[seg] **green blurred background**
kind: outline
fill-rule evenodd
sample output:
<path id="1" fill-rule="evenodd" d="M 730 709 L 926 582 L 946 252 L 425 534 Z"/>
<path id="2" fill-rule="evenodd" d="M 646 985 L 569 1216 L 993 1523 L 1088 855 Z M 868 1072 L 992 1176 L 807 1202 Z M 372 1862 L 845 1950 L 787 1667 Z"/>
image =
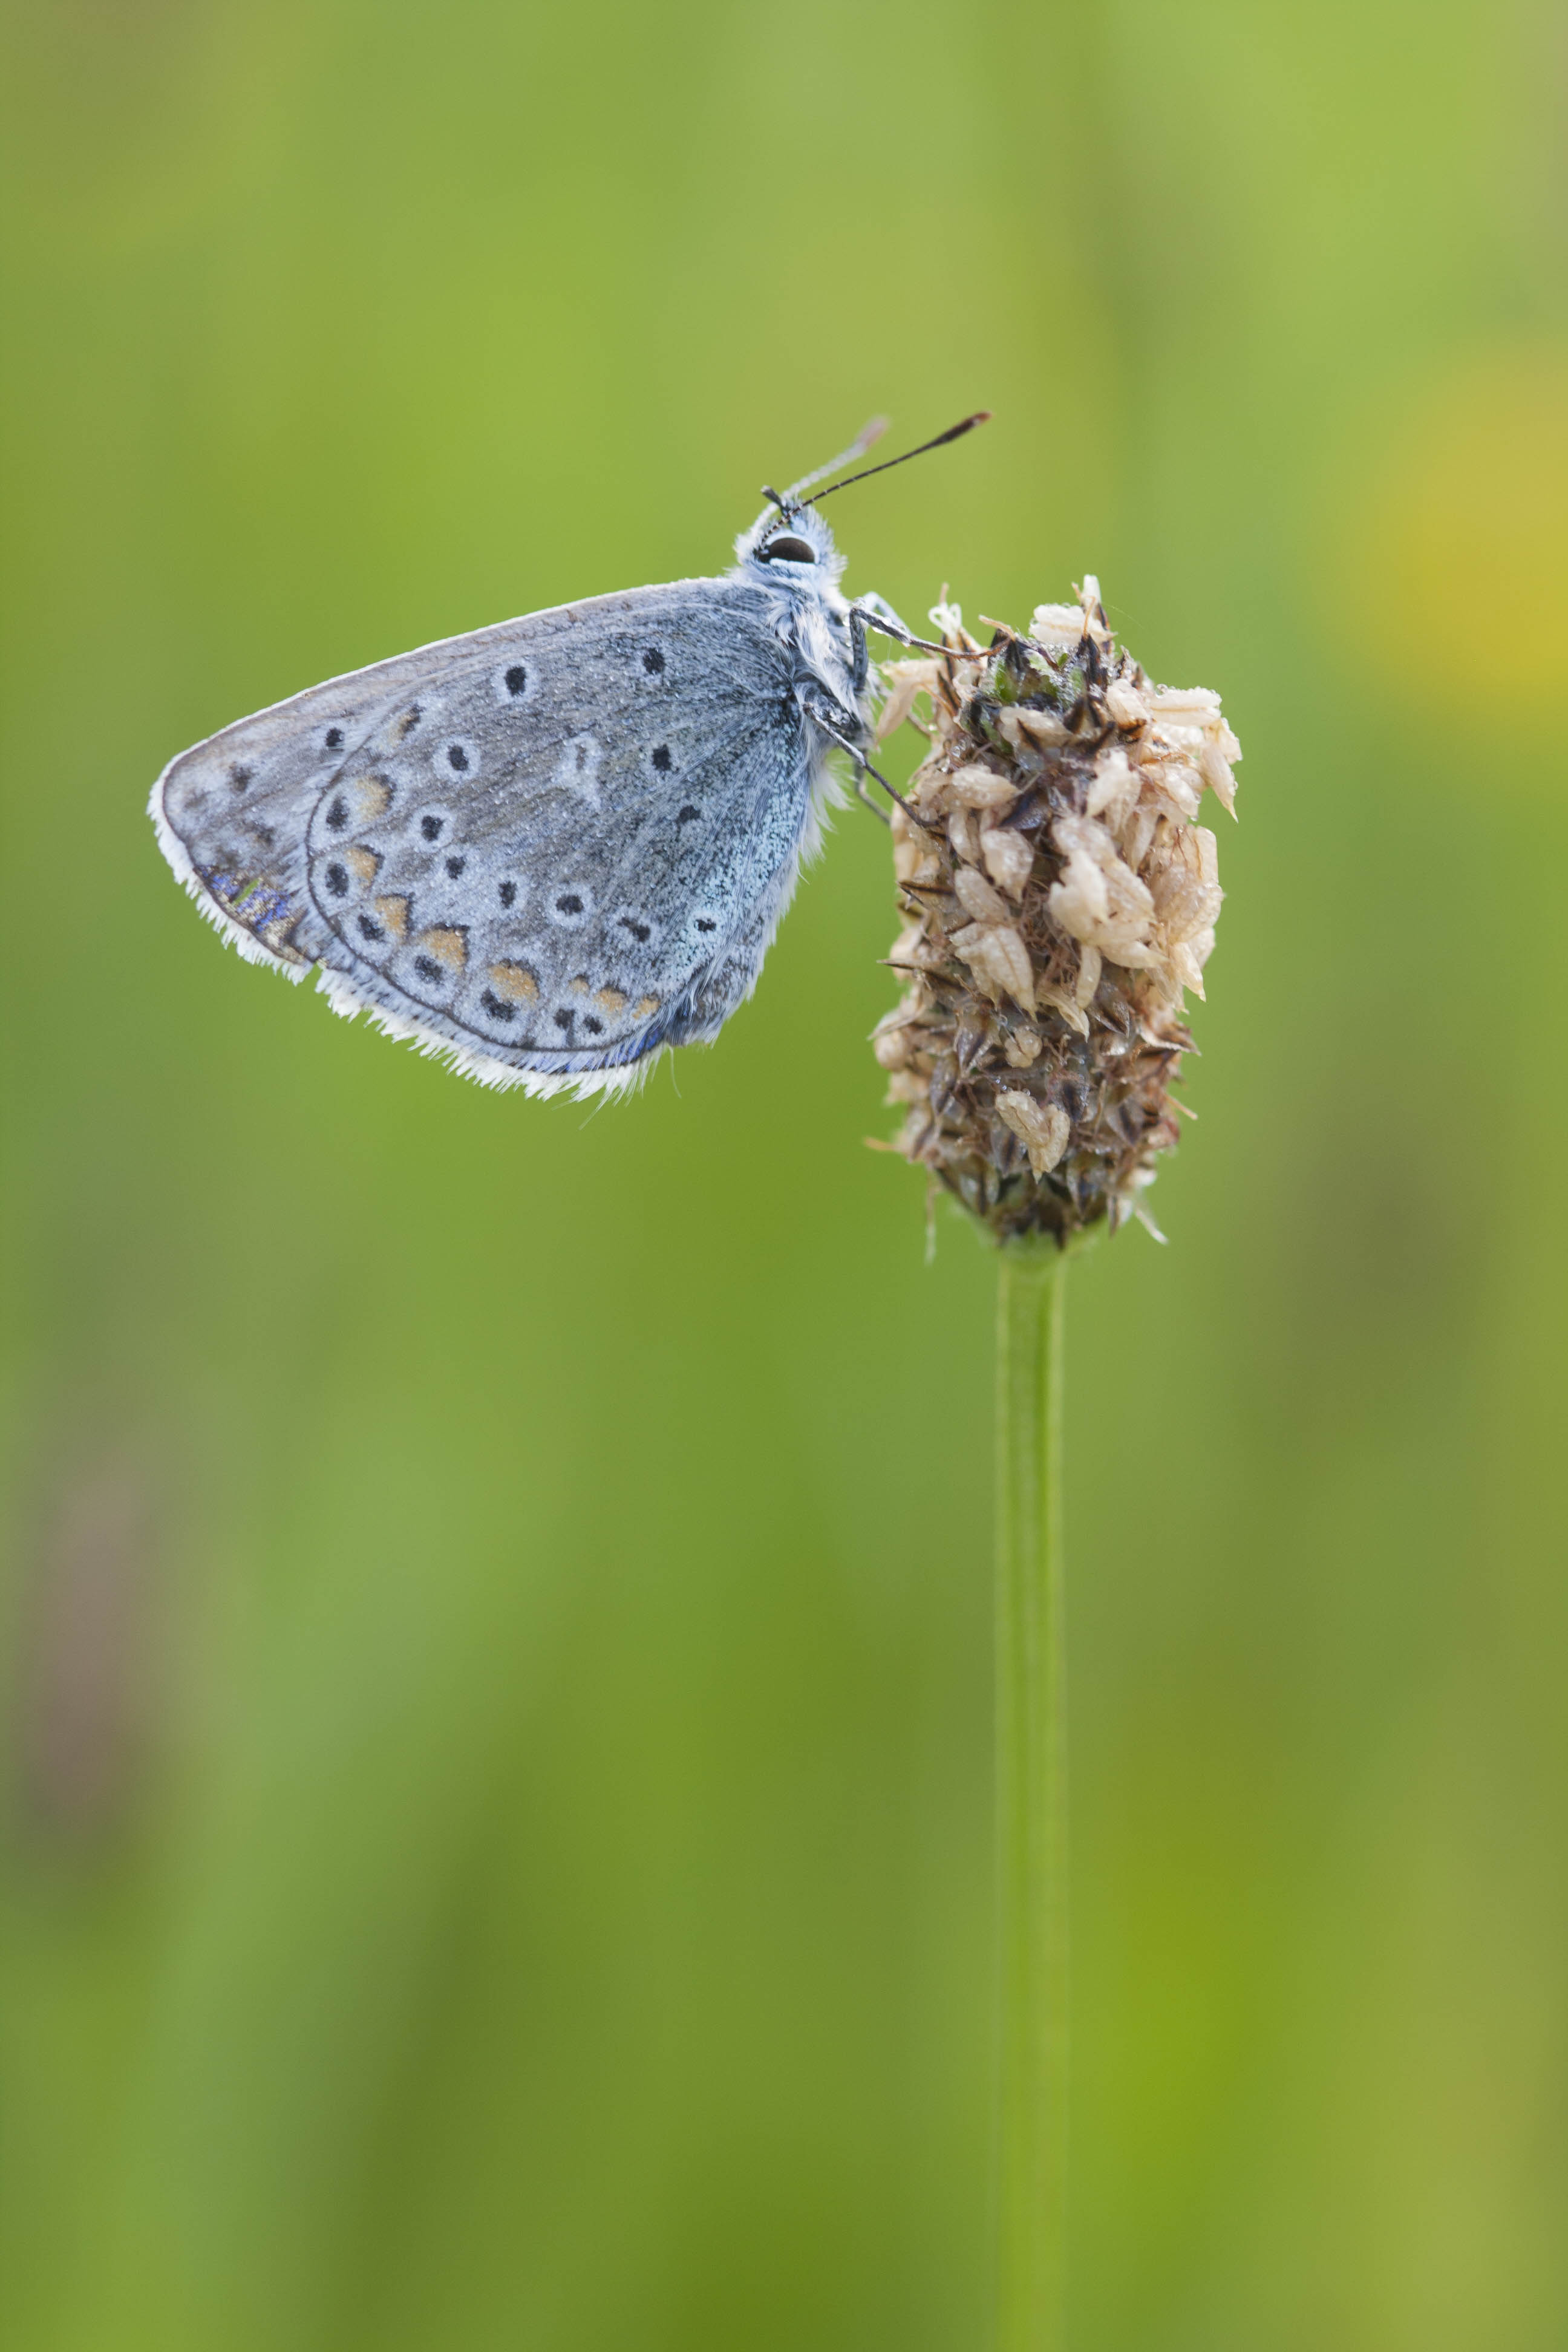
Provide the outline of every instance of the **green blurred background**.
<path id="1" fill-rule="evenodd" d="M 1553 2352 L 1568 2341 L 1568 1878 L 1563 1192 L 1568 337 L 1561 16 L 1493 0 L 1227 0 L 554 9 L 484 0 L 58 0 L 4 15 L 8 1462 L 0 2334 L 20 2352 L 953 2352 L 985 2341 L 989 1969 L 989 1259 L 953 1220 L 926 1267 L 921 1181 L 861 1140 L 891 1129 L 865 1035 L 891 997 L 888 836 L 855 812 L 802 891 L 751 1008 L 633 1103 L 598 1112 L 484 1095 L 225 953 L 159 860 L 142 804 L 172 751 L 318 677 L 541 604 L 721 566 L 763 480 L 804 471 L 880 408 L 909 441 L 984 403 L 987 432 L 841 504 L 852 586 L 1019 617 L 1093 568 L 1119 627 L 1156 676 L 1219 688 L 1247 751 L 1186 1144 L 1154 1196 L 1168 1251 L 1134 1228 L 1075 1274 L 1070 1312 L 1078 2352 Z"/>

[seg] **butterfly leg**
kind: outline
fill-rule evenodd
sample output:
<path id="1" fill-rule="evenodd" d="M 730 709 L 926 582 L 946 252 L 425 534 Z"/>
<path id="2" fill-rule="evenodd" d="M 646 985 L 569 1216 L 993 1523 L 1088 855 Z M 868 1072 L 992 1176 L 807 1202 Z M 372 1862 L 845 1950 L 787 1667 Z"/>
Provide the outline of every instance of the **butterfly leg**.
<path id="1" fill-rule="evenodd" d="M 851 672 L 856 700 L 862 697 L 869 677 L 869 660 L 867 640 L 868 626 L 910 646 L 917 642 L 884 599 L 873 592 L 849 606 L 848 616 L 852 653 Z"/>
<path id="2" fill-rule="evenodd" d="M 858 769 L 851 781 L 856 795 L 877 819 L 890 828 L 890 820 L 885 812 L 869 797 Z"/>
<path id="3" fill-rule="evenodd" d="M 858 598 L 850 610 L 867 625 L 906 645 L 914 645 L 918 640 L 886 600 L 874 591 Z"/>
<path id="4" fill-rule="evenodd" d="M 804 682 L 805 689 L 800 697 L 804 716 L 836 745 L 847 751 L 855 763 L 854 784 L 858 797 L 866 799 L 862 782 L 867 775 L 876 781 L 913 823 L 926 831 L 933 830 L 868 760 L 859 740 L 871 740 L 869 730 L 860 714 L 847 710 L 823 679 L 814 677 Z"/>
<path id="5" fill-rule="evenodd" d="M 886 601 L 875 594 L 868 594 L 849 607 L 850 625 L 858 655 L 864 646 L 865 632 L 868 627 L 910 648 L 955 656 L 959 649 L 921 638 L 909 630 Z"/>
<path id="6" fill-rule="evenodd" d="M 840 748 L 847 752 L 856 764 L 855 787 L 859 797 L 867 799 L 861 782 L 865 776 L 870 776 L 903 811 L 911 823 L 922 830 L 934 833 L 941 829 L 930 824 L 870 762 L 858 744 L 828 721 L 817 709 L 811 709 L 808 713 L 813 722 Z"/>

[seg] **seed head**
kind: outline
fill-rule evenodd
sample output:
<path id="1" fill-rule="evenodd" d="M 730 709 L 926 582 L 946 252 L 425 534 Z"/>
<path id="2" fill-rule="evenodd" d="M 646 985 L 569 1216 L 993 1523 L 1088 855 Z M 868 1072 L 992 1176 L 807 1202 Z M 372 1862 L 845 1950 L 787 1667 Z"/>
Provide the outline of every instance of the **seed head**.
<path id="1" fill-rule="evenodd" d="M 1002 1241 L 1047 1235 L 1061 1244 L 1102 1222 L 1112 1230 L 1134 1214 L 1150 1223 L 1140 1199 L 1180 1130 L 1172 1089 L 1192 1041 L 1184 1019 L 1185 991 L 1200 996 L 1221 899 L 1215 835 L 1196 823 L 1205 786 L 1234 816 L 1232 762 L 1241 755 L 1213 692 L 1156 688 L 1111 636 L 1092 576 L 1071 605 L 1040 605 L 1026 636 L 1000 624 L 984 649 L 964 630 L 958 608 L 942 604 L 931 614 L 948 653 L 889 667 L 879 736 L 912 718 L 917 697 L 931 698 L 931 750 L 891 820 L 903 927 L 889 961 L 909 981 L 902 999 L 873 1032 L 874 1052 L 906 1117 L 896 1148 L 952 1192 Z"/>

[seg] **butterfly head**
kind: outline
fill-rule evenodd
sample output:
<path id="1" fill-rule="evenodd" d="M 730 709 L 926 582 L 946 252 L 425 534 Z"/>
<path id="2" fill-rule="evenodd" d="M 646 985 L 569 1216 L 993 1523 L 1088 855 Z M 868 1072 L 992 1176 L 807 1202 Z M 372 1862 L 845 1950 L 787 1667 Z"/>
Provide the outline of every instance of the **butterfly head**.
<path id="1" fill-rule="evenodd" d="M 742 569 L 751 577 L 806 589 L 813 583 L 837 584 L 847 561 L 837 550 L 830 529 L 814 508 L 784 497 L 773 502 L 735 543 Z"/>
<path id="2" fill-rule="evenodd" d="M 763 494 L 771 503 L 736 543 L 740 575 L 792 586 L 799 593 L 835 589 L 846 564 L 818 511 L 818 502 L 846 488 L 961 437 L 989 417 L 989 412 L 975 412 L 935 438 L 879 465 L 849 475 L 805 499 L 801 495 L 871 446 L 884 427 L 886 419 L 874 419 L 841 457 L 802 478 L 782 494 L 764 483 Z"/>

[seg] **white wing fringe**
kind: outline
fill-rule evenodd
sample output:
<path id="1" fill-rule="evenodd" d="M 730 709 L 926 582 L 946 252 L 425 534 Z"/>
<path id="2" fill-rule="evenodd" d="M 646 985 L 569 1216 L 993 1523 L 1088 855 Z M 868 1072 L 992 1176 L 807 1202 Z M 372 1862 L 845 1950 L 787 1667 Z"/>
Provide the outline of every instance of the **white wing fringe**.
<path id="1" fill-rule="evenodd" d="M 662 1045 L 636 1062 L 613 1067 L 553 1076 L 514 1066 L 443 1038 L 362 996 L 344 977 L 323 965 L 318 968 L 317 986 L 335 1013 L 351 1020 L 363 1012 L 379 1032 L 395 1040 L 413 1044 L 421 1055 L 435 1059 L 466 1079 L 497 1091 L 519 1089 L 532 1099 L 563 1096 L 583 1101 L 597 1095 L 611 1098 L 630 1094 L 644 1085 L 656 1064 L 671 1048 Z"/>

